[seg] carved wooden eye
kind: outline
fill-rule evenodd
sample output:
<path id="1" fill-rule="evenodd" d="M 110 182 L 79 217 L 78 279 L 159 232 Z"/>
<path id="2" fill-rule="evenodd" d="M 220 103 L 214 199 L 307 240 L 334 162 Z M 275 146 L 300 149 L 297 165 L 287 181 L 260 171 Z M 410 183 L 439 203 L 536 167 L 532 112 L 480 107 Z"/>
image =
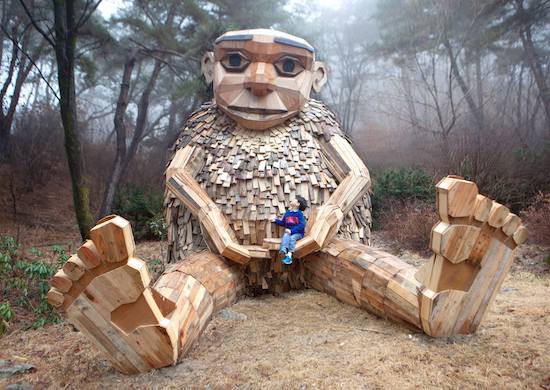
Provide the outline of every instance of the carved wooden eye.
<path id="1" fill-rule="evenodd" d="M 293 57 L 288 56 L 284 56 L 274 63 L 275 68 L 280 76 L 289 77 L 294 77 L 301 73 L 304 69 L 304 67 L 299 60 Z"/>
<path id="2" fill-rule="evenodd" d="M 251 62 L 239 52 L 229 52 L 221 61 L 222 66 L 228 71 L 233 72 L 242 72 Z"/>

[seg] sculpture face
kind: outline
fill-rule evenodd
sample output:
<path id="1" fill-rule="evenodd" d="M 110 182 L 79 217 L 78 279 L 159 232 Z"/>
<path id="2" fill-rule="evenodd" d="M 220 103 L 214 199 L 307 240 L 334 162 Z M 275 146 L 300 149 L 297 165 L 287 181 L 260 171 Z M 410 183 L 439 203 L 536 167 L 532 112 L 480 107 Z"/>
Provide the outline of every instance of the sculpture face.
<path id="1" fill-rule="evenodd" d="M 207 82 L 213 82 L 214 94 L 217 106 L 243 127 L 259 130 L 265 129 L 283 122 L 298 113 L 309 98 L 311 88 L 318 92 L 326 80 L 326 72 L 323 64 L 315 61 L 314 48 L 302 39 L 279 31 L 258 29 L 227 32 L 216 40 L 214 52 L 207 53 L 203 58 L 202 67 Z"/>

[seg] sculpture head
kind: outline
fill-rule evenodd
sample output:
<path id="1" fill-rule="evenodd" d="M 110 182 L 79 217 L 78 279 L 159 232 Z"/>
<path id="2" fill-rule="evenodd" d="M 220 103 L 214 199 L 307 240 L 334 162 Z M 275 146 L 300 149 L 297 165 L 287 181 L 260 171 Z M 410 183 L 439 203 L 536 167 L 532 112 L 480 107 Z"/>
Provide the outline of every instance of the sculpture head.
<path id="1" fill-rule="evenodd" d="M 251 129 L 262 130 L 281 123 L 299 113 L 308 99 L 312 88 L 318 93 L 326 81 L 327 74 L 323 63 L 316 61 L 313 47 L 305 40 L 280 31 L 261 29 L 226 32 L 215 41 L 214 52 L 206 53 L 202 61 L 202 70 L 207 82 L 213 82 L 214 96 L 217 106 L 242 126 Z"/>

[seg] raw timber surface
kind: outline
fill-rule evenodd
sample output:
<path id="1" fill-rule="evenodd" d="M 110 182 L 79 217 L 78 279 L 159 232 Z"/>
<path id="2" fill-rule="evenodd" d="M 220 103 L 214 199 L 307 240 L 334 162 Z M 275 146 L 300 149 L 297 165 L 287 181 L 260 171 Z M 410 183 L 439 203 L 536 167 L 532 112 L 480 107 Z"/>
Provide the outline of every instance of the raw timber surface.
<path id="1" fill-rule="evenodd" d="M 174 147 L 174 154 L 187 146 L 194 149 L 187 168 L 225 215 L 239 242 L 245 245 L 261 245 L 265 237 L 280 237 L 284 231 L 270 222 L 271 217 L 281 216 L 288 207 L 287 203 L 297 195 L 305 197 L 311 206 L 306 212 L 325 203 L 344 177 L 337 167 L 340 161 L 328 161 L 328 152 L 323 152 L 322 147 L 333 138 L 343 134 L 332 113 L 320 102 L 310 99 L 301 113 L 283 124 L 261 132 L 241 128 L 218 110 L 214 104 L 207 103 L 188 119 L 187 123 Z M 174 195 L 168 192 L 165 202 L 167 209 L 169 252 L 171 262 L 183 259 L 189 250 L 205 247 L 197 219 L 191 213 Z M 339 231 L 339 236 L 367 243 L 370 233 L 370 198 L 366 194 L 345 217 Z M 184 158 L 175 154 L 172 159 Z"/>
<path id="2" fill-rule="evenodd" d="M 79 333 L 66 324 L 57 325 L 34 331 L 16 331 L 0 339 L 0 359 L 10 359 L 20 363 L 29 363 L 38 367 L 34 372 L 0 380 L 0 388 L 10 383 L 26 383 L 38 388 L 98 389 L 103 388 L 252 388 L 326 389 L 385 388 L 473 388 L 546 389 L 550 387 L 550 356 L 547 352 L 550 345 L 550 271 L 542 262 L 540 248 L 527 245 L 519 249 L 513 268 L 477 334 L 446 339 L 434 339 L 340 302 L 330 296 L 310 290 L 288 293 L 275 297 L 268 295 L 251 299 L 245 298 L 229 309 L 243 319 L 227 319 L 221 315 L 216 315 L 205 331 L 199 343 L 179 365 L 134 376 L 125 376 L 116 372 L 97 350 Z M 142 244 L 136 249 L 145 259 L 162 257 L 157 243 L 153 250 Z M 417 265 L 426 260 L 413 257 L 409 260 Z"/>

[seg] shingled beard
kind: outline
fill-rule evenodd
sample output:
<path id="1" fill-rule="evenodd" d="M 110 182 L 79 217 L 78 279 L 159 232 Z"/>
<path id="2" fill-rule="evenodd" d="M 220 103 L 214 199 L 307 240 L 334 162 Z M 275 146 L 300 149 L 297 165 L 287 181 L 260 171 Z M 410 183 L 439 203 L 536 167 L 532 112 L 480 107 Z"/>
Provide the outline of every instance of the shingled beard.
<path id="1" fill-rule="evenodd" d="M 198 172 L 195 177 L 227 217 L 239 243 L 246 245 L 262 244 L 264 237 L 279 238 L 283 232 L 278 227 L 270 223 L 270 217 L 284 213 L 294 195 L 303 195 L 312 207 L 306 211 L 305 215 L 326 201 L 337 186 L 333 168 L 323 155 L 321 145 L 334 135 L 343 133 L 333 114 L 320 102 L 310 99 L 298 114 L 281 124 L 260 132 L 243 128 L 211 102 L 204 104 L 198 111 L 191 115 L 173 149 L 173 153 L 187 145 L 191 145 L 200 148 L 202 157 L 192 162 L 193 170 Z M 170 263 L 181 260 L 190 252 L 206 248 L 199 221 L 175 198 L 168 192 L 165 202 L 171 234 L 168 238 Z M 337 236 L 367 243 L 370 237 L 370 199 L 367 194 L 352 212 L 346 215 Z"/>

